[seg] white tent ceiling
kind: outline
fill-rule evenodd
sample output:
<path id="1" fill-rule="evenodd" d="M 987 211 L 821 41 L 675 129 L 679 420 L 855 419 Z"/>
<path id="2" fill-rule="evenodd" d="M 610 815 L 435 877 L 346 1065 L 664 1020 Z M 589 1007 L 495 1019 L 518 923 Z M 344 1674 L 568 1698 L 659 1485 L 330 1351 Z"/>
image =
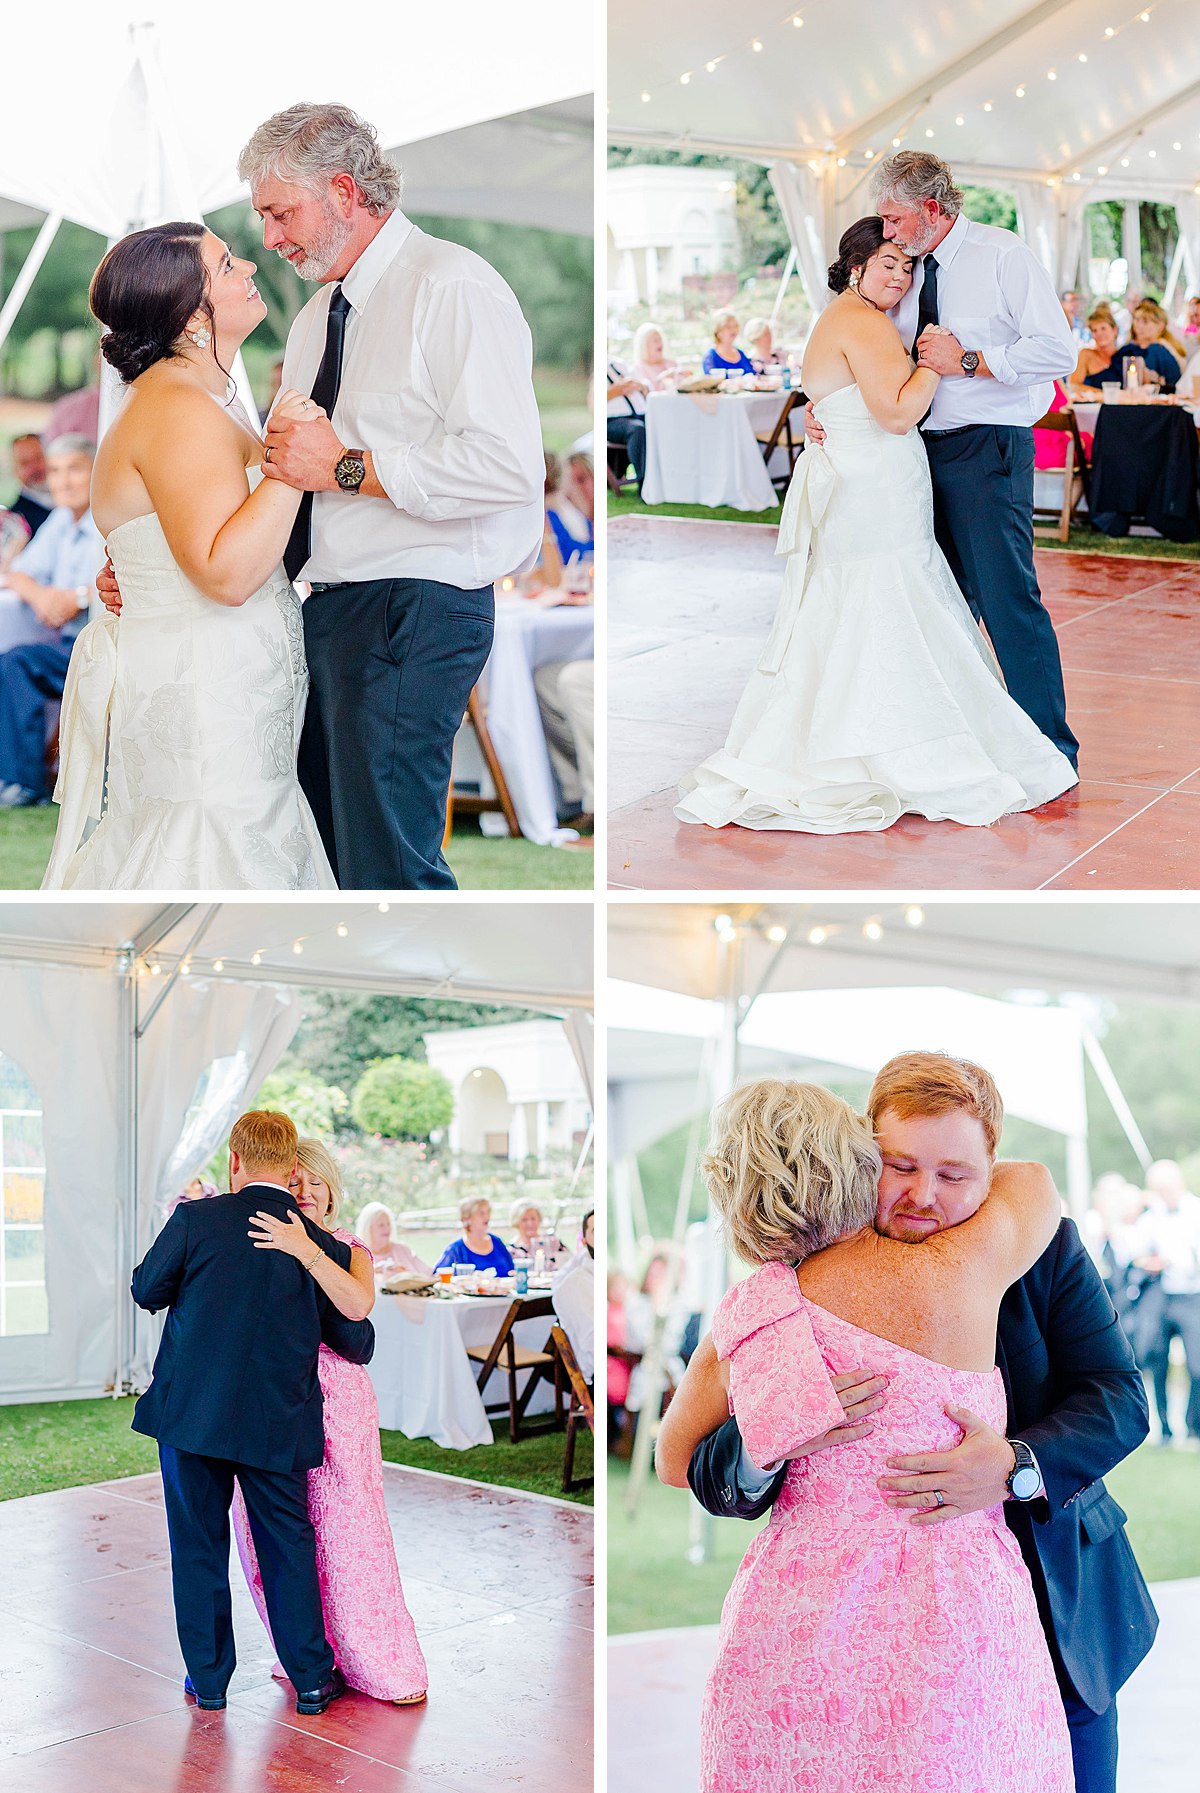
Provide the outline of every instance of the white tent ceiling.
<path id="1" fill-rule="evenodd" d="M 788 12 L 766 0 L 749 0 L 734 11 L 716 0 L 661 0 L 650 12 L 629 0 L 610 0 L 609 132 L 616 142 L 747 157 L 794 170 L 780 197 L 813 304 L 823 299 L 803 255 L 810 237 L 826 261 L 845 226 L 871 209 L 867 181 L 874 161 L 898 147 L 932 149 L 969 182 L 1005 185 L 1017 194 L 1022 231 L 1056 279 L 1074 281 L 1080 260 L 1082 209 L 1097 198 L 1158 198 L 1176 203 L 1189 279 L 1200 283 L 1200 11 L 1191 0 L 1159 0 L 1103 6 L 1091 0 L 815 0 Z"/>
<path id="2" fill-rule="evenodd" d="M 741 925 L 741 989 L 753 993 L 765 979 L 771 991 L 947 983 L 993 992 L 1021 988 L 1059 992 L 1084 992 L 1131 1001 L 1200 1002 L 1200 916 L 1195 905 L 1179 901 L 1134 903 L 1063 901 L 1045 897 L 999 903 L 924 902 L 921 927 L 906 924 L 903 904 L 891 899 L 881 904 L 826 902 L 751 904 L 611 904 L 609 908 L 609 972 L 618 978 L 708 999 L 722 994 L 721 946 L 713 923 L 722 912 Z M 790 930 L 784 945 L 766 938 L 771 926 Z M 807 938 L 814 927 L 826 930 L 826 941 L 814 947 Z M 884 930 L 878 941 L 864 937 L 863 928 L 876 923 Z"/>
<path id="3" fill-rule="evenodd" d="M 475 215 L 537 221 L 526 215 L 544 193 L 558 229 L 590 228 L 591 160 L 580 153 L 580 132 L 593 82 L 591 19 L 583 8 L 573 30 L 553 0 L 523 0 L 521 26 L 486 0 L 453 0 L 441 9 L 377 8 L 361 21 L 309 0 L 298 0 L 283 13 L 217 0 L 198 11 L 171 0 L 62 0 L 52 17 L 56 55 L 47 58 L 46 19 L 32 10 L 5 20 L 5 65 L 22 76 L 7 82 L 0 117 L 0 197 L 44 213 L 56 212 L 111 237 L 141 222 L 211 210 L 244 194 L 235 172 L 238 151 L 263 117 L 300 99 L 344 99 L 370 120 L 404 166 L 406 145 L 414 145 L 405 201 L 412 210 L 451 211 L 447 189 L 469 174 L 471 147 L 510 158 L 474 168 Z M 455 141 L 447 136 L 516 114 L 522 119 L 499 136 Z M 424 145 L 442 138 L 442 155 Z"/>

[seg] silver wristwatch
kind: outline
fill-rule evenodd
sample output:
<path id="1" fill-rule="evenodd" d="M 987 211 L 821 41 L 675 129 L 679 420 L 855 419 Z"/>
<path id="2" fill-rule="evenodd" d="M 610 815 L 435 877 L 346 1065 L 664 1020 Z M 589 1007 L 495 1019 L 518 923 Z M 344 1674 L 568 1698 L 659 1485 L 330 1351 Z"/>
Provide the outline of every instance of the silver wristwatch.
<path id="1" fill-rule="evenodd" d="M 1008 1477 L 1006 1485 L 1009 1495 L 1020 1501 L 1028 1501 L 1037 1494 L 1041 1480 L 1032 1451 L 1024 1442 L 1014 1439 L 1007 1439 L 1016 1461 Z"/>

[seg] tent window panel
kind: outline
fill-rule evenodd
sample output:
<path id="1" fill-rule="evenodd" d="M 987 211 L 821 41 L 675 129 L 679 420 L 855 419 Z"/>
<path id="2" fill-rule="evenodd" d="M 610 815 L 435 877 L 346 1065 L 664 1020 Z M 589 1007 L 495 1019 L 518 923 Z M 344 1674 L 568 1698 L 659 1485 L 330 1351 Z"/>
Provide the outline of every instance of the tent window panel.
<path id="1" fill-rule="evenodd" d="M 15 1062 L 0 1054 L 0 1338 L 46 1333 L 50 1330 L 45 1275 L 45 1236 L 44 1223 L 45 1167 L 41 1104 L 34 1086 Z"/>

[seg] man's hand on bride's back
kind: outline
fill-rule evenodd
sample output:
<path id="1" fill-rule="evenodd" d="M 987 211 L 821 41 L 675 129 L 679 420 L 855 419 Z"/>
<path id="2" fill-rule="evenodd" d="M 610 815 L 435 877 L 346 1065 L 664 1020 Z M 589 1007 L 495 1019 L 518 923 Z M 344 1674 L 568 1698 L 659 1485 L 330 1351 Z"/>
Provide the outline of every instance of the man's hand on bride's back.
<path id="1" fill-rule="evenodd" d="M 823 445 L 826 439 L 826 432 L 823 426 L 816 418 L 814 404 L 810 399 L 805 406 L 805 439 L 819 446 Z"/>
<path id="2" fill-rule="evenodd" d="M 119 587 L 110 557 L 106 555 L 104 567 L 97 576 L 96 587 L 99 598 L 111 614 L 119 617 L 122 607 L 122 601 Z"/>
<path id="3" fill-rule="evenodd" d="M 808 1441 L 789 1454 L 787 1461 L 794 1460 L 840 1444 L 844 1444 L 867 1436 L 873 1431 L 868 1417 L 883 1407 L 888 1379 L 860 1368 L 834 1377 L 833 1384 L 846 1417 L 843 1423 Z"/>

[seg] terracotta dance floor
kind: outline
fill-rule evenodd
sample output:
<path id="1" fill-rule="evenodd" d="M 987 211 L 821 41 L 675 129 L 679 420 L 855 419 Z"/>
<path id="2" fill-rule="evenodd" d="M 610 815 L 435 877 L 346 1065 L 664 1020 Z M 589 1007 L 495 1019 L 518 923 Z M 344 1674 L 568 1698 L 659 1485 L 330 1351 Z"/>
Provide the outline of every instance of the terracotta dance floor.
<path id="1" fill-rule="evenodd" d="M 704 1684 L 716 1653 L 716 1626 L 638 1634 L 616 1638 L 608 1645 L 609 1751 L 608 1793 L 695 1793 L 699 1770 L 698 1736 Z M 1151 1590 L 1162 1622 L 1152 1651 L 1118 1696 L 1119 1750 L 1117 1793 L 1193 1793 L 1200 1734 L 1194 1687 L 1194 1667 L 1200 1646 L 1200 1579 L 1156 1584 Z"/>
<path id="2" fill-rule="evenodd" d="M 387 1498 L 407 1600 L 427 1657 L 431 1691 L 427 1706 L 405 1710 L 350 1693 L 317 1718 L 297 1718 L 291 1691 L 270 1679 L 272 1654 L 235 1564 L 232 1582 L 239 1661 L 226 1712 L 201 1714 L 182 1694 L 183 1669 L 174 1633 L 165 1520 L 158 1476 L 146 1476 L 0 1503 L 0 1788 L 6 1793 L 279 1793 L 409 1793 L 447 1789 L 470 1793 L 517 1787 L 524 1793 L 592 1793 L 592 1516 L 586 1509 L 386 1465 Z"/>
<path id="3" fill-rule="evenodd" d="M 830 837 L 680 825 L 672 813 L 677 778 L 722 744 L 733 707 L 770 627 L 781 578 L 773 528 L 626 516 L 610 522 L 609 815 L 610 885 L 630 889 L 1193 889 L 1200 881 L 1200 565 L 1047 550 L 1037 555 L 1039 580 L 1061 642 L 1071 723 L 1081 742 L 1081 785 L 1035 813 L 1008 817 L 987 830 L 905 817 L 884 832 Z"/>

